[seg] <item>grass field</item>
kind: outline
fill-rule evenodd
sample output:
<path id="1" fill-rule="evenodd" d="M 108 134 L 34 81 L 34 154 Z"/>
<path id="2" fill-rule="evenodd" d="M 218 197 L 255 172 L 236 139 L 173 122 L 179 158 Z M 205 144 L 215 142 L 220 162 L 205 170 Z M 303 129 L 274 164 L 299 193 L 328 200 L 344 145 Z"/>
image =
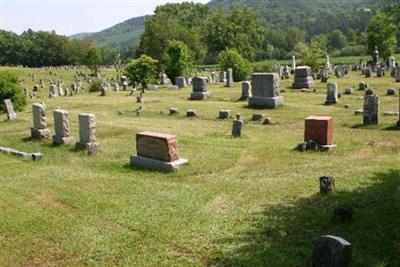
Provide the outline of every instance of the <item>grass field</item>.
<path id="1" fill-rule="evenodd" d="M 256 110 L 248 108 L 245 102 L 237 102 L 241 92 L 240 83 L 236 83 L 234 88 L 225 88 L 220 84 L 208 86 L 212 96 L 206 101 L 188 101 L 191 88 L 175 91 L 164 88 L 146 93 L 142 114 L 137 118 L 134 111 L 138 106 L 134 97 L 128 97 L 126 92 L 114 92 L 102 98 L 98 93 L 83 93 L 77 96 L 47 99 L 49 75 L 48 71 L 36 70 L 37 78 L 46 78 L 46 86 L 37 102 L 46 102 L 50 128 L 54 131 L 52 112 L 57 106 L 69 112 L 73 136 L 78 139 L 78 113 L 93 112 L 97 118 L 97 136 L 102 150 L 94 157 L 88 157 L 82 152 L 76 152 L 73 147 L 54 147 L 50 141 L 32 141 L 28 139 L 32 123 L 31 102 L 19 113 L 17 121 L 7 122 L 5 114 L 0 114 L 0 146 L 12 147 L 23 151 L 44 153 L 44 160 L 35 162 L 0 154 L 0 261 L 2 266 L 243 266 L 308 266 L 310 262 L 313 238 L 326 234 L 338 235 L 353 243 L 353 266 L 400 266 L 400 131 L 391 130 L 398 118 L 380 116 L 380 126 L 362 127 L 362 117 L 354 115 L 354 110 L 363 106 L 362 92 L 342 96 L 338 105 L 324 106 L 326 84 L 317 83 L 317 93 L 302 93 L 289 89 L 292 79 L 280 82 L 286 105 L 274 110 Z M 129 166 L 129 158 L 135 151 L 135 134 L 141 131 L 157 131 L 177 134 L 181 156 L 190 160 L 190 164 L 176 173 L 168 174 L 136 169 Z M 334 141 L 339 147 L 334 153 L 298 152 L 293 149 L 303 141 L 304 119 L 309 115 L 329 115 L 334 117 Z M 341 91 L 350 86 L 356 89 L 361 80 L 368 82 L 380 97 L 381 111 L 398 111 L 398 96 L 385 96 L 387 88 L 399 88 L 392 78 L 363 78 L 359 72 L 352 72 L 345 77 L 329 80 L 338 83 Z M 230 136 L 232 120 L 217 120 L 219 109 L 230 109 L 233 115 L 240 112 L 245 120 L 242 138 L 234 139 Z M 354 207 L 354 222 L 350 224 L 331 223 L 333 209 L 344 204 Z M 318 178 L 324 175 L 335 176 L 337 190 L 328 196 L 320 196 Z M 33 85 L 28 75 L 31 69 L 0 68 L 16 72 L 30 90 Z M 250 121 L 252 113 L 263 113 L 277 124 L 267 125 Z M 69 87 L 74 73 L 70 71 L 57 71 Z M 192 107 L 198 111 L 198 118 L 185 118 L 185 112 Z M 181 113 L 174 116 L 167 115 L 169 107 L 178 107 Z"/>

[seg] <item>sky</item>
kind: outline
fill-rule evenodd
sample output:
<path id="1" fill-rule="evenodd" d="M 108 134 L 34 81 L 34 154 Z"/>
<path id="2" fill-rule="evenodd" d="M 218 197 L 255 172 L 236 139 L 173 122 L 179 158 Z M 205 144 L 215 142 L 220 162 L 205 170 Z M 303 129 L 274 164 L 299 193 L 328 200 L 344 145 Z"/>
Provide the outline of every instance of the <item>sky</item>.
<path id="1" fill-rule="evenodd" d="M 84 32 L 97 32 L 134 17 L 152 14 L 157 6 L 167 3 L 179 3 L 185 1 L 179 0 L 79 0 L 0 0 L 0 29 L 14 32 L 19 34 L 30 28 L 34 30 L 55 31 L 59 34 L 70 36 L 68 35 Z M 189 0 L 193 2 L 205 3 L 209 2 L 209 0 Z"/>

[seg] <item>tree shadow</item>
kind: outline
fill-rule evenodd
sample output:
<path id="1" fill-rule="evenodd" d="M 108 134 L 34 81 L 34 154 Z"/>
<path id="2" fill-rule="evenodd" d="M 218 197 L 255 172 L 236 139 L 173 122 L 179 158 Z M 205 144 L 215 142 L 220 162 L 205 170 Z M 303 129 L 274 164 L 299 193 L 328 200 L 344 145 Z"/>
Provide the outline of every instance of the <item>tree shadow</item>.
<path id="1" fill-rule="evenodd" d="M 352 266 L 400 266 L 400 200 L 395 198 L 395 193 L 400 184 L 400 168 L 383 173 L 375 173 L 372 179 L 374 183 L 368 187 L 353 191 L 337 191 L 327 195 L 316 194 L 309 198 L 304 198 L 288 203 L 276 205 L 267 205 L 263 212 L 253 214 L 249 221 L 251 230 L 237 233 L 234 237 L 216 240 L 217 245 L 226 248 L 233 248 L 212 258 L 207 265 L 216 266 L 309 266 L 312 252 L 312 239 L 325 234 L 337 235 L 349 241 L 353 246 Z M 351 205 L 354 210 L 354 223 L 334 223 L 331 219 L 334 209 L 341 205 Z"/>

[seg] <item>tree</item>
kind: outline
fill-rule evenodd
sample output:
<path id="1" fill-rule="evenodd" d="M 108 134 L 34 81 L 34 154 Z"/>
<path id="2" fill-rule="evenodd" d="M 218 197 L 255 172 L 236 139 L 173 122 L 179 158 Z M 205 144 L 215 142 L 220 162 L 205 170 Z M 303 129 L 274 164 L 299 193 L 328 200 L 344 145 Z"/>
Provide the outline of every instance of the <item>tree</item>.
<path id="1" fill-rule="evenodd" d="M 313 40 L 308 48 L 308 46 L 302 46 L 302 50 L 300 56 L 300 64 L 302 65 L 309 66 L 314 72 L 318 71 L 319 65 L 318 60 L 325 55 L 326 55 L 326 49 L 323 44 L 321 44 L 317 39 Z"/>
<path id="2" fill-rule="evenodd" d="M 221 69 L 226 69 L 224 70 L 231 68 L 233 71 L 233 78 L 235 82 L 242 81 L 249 77 L 252 71 L 252 67 L 249 61 L 242 57 L 240 53 L 235 49 L 228 49 L 219 53 L 218 58 L 218 64 Z"/>
<path id="3" fill-rule="evenodd" d="M 346 46 L 348 42 L 346 37 L 339 29 L 335 30 L 327 36 L 327 41 L 328 49 L 331 50 L 336 50 L 341 49 Z"/>
<path id="4" fill-rule="evenodd" d="M 148 84 L 155 83 L 159 76 L 159 61 L 145 55 L 143 55 L 137 59 L 130 62 L 126 67 L 124 71 L 124 75 L 126 75 L 131 83 L 132 84 L 141 84 L 143 88 L 147 88 Z"/>
<path id="5" fill-rule="evenodd" d="M 193 58 L 191 52 L 186 44 L 180 41 L 173 40 L 168 42 L 165 51 L 163 62 L 165 66 L 165 71 L 169 78 L 174 82 L 176 77 L 189 74 L 189 73 L 193 66 Z"/>
<path id="6" fill-rule="evenodd" d="M 396 37 L 396 33 L 397 29 L 394 20 L 387 17 L 385 13 L 379 13 L 373 17 L 370 21 L 368 25 L 367 30 L 368 38 L 367 36 L 368 46 L 368 51 L 370 54 L 374 51 L 376 46 L 382 58 L 386 59 L 392 54 L 394 49 L 397 42 Z"/>
<path id="7" fill-rule="evenodd" d="M 19 84 L 18 77 L 14 74 L 9 72 L 1 71 L 0 72 L 0 111 L 4 111 L 4 99 L 11 99 L 15 110 L 21 110 L 22 108 L 26 103 L 26 99 L 23 90 Z"/>
<path id="8" fill-rule="evenodd" d="M 98 72 L 101 64 L 102 64 L 102 59 L 100 50 L 97 48 L 92 48 L 90 49 L 89 49 L 85 57 L 84 62 L 92 71 L 96 76 Z"/>

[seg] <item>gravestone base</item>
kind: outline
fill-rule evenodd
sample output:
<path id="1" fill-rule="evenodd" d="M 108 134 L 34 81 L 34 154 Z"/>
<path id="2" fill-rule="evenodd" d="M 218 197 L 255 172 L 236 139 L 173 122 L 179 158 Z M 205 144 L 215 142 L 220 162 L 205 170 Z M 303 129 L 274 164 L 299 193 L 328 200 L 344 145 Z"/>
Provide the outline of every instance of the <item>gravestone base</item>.
<path id="1" fill-rule="evenodd" d="M 47 139 L 51 137 L 51 132 L 49 128 L 41 129 L 37 129 L 32 127 L 31 130 L 31 137 L 35 139 Z"/>
<path id="2" fill-rule="evenodd" d="M 74 140 L 74 138 L 72 136 L 68 137 L 60 137 L 56 135 L 53 135 L 53 144 L 58 145 L 68 145 L 73 144 Z"/>
<path id="3" fill-rule="evenodd" d="M 336 151 L 337 147 L 338 146 L 334 144 L 332 145 L 319 145 L 319 150 L 322 151 L 330 152 L 332 151 Z"/>
<path id="4" fill-rule="evenodd" d="M 143 168 L 152 170 L 156 170 L 164 172 L 172 172 L 177 170 L 190 162 L 186 159 L 180 158 L 177 160 L 169 162 L 162 161 L 150 158 L 140 156 L 136 155 L 132 155 L 134 156 L 131 156 L 130 161 L 131 166 Z"/>
<path id="5" fill-rule="evenodd" d="M 210 94 L 209 92 L 192 92 L 190 98 L 192 100 L 202 100 L 207 98 Z"/>
<path id="6" fill-rule="evenodd" d="M 79 150 L 83 150 L 83 149 L 87 150 L 88 155 L 93 155 L 97 153 L 99 149 L 100 145 L 99 143 L 85 143 L 83 144 L 79 142 L 77 142 L 76 145 L 76 149 Z"/>
<path id="7" fill-rule="evenodd" d="M 311 78 L 297 78 L 299 79 L 295 79 L 294 83 L 292 84 L 292 88 L 295 89 L 311 88 L 315 88 L 316 86 L 316 85 L 315 81 Z"/>
<path id="8" fill-rule="evenodd" d="M 337 101 L 327 101 L 329 100 L 325 101 L 324 105 L 325 104 L 326 105 L 330 105 L 337 104 Z"/>
<path id="9" fill-rule="evenodd" d="M 8 121 L 9 120 L 12 121 L 10 120 L 15 120 L 17 118 L 17 114 L 15 112 L 7 114 Z"/>
<path id="10" fill-rule="evenodd" d="M 249 106 L 253 107 L 266 108 L 275 108 L 283 104 L 284 99 L 283 96 L 273 97 L 257 97 L 253 96 L 249 98 Z"/>

